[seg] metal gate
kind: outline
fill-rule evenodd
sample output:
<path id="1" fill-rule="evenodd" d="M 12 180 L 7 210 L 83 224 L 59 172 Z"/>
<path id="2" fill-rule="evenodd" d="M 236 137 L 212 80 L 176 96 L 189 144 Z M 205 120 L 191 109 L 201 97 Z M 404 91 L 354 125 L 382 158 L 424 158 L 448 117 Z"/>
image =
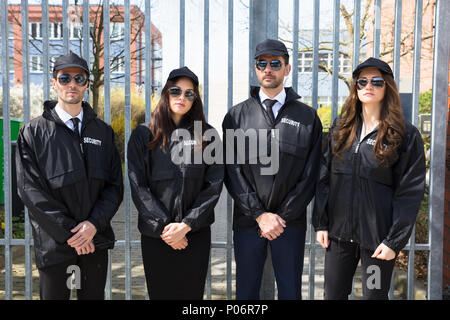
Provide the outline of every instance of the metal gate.
<path id="1" fill-rule="evenodd" d="M 292 27 L 291 39 L 286 39 L 292 43 L 291 48 L 304 48 L 305 51 L 292 49 L 292 86 L 298 90 L 303 71 L 309 70 L 311 106 L 317 109 L 319 105 L 319 80 L 323 68 L 319 40 L 323 32 L 320 27 L 322 20 L 332 19 L 332 27 L 327 36 L 329 57 L 340 57 L 342 3 L 354 9 L 350 15 L 354 30 L 362 31 L 346 35 L 352 38 L 351 62 L 347 67 L 352 69 L 361 61 L 363 55 L 380 57 L 382 45 L 381 22 L 382 0 L 367 0 L 372 5 L 368 15 L 373 18 L 371 41 L 361 43 L 361 35 L 368 31 L 360 26 L 367 17 L 361 14 L 367 1 L 351 0 L 312 0 L 312 10 L 307 19 L 312 22 L 310 37 L 311 44 L 309 50 L 301 43 L 300 14 L 306 5 L 306 1 L 296 0 L 259 0 L 211 2 L 207 0 L 170 0 L 171 5 L 180 12 L 177 23 L 173 24 L 173 28 L 178 29 L 179 56 L 177 65 L 182 66 L 194 55 L 199 56 L 199 51 L 188 50 L 186 15 L 196 6 L 203 8 L 203 14 L 194 18 L 203 22 L 202 80 L 205 115 L 211 120 L 217 111 L 211 107 L 214 96 L 210 94 L 216 77 L 211 67 L 225 62 L 225 108 L 222 115 L 237 102 L 233 84 L 237 78 L 235 64 L 244 59 L 237 51 L 248 52 L 248 84 L 255 84 L 255 75 L 251 70 L 253 65 L 252 52 L 257 43 L 266 38 L 281 38 L 279 20 L 281 14 L 291 15 Z M 449 38 L 445 33 L 449 29 L 450 2 L 443 0 L 436 0 L 434 14 L 432 92 L 429 216 L 429 239 L 427 243 L 415 243 L 414 232 L 405 250 L 409 251 L 407 278 L 407 299 L 414 299 L 414 252 L 421 250 L 428 252 L 427 299 L 442 299 L 443 229 L 445 178 L 446 117 L 449 52 Z M 14 55 L 14 40 L 9 37 L 12 21 L 8 21 L 8 12 L 11 5 L 20 6 L 20 20 L 25 26 L 29 25 L 28 0 L 1 0 L 1 58 L 4 158 L 4 238 L 0 239 L 0 248 L 4 248 L 4 284 L 5 299 L 13 299 L 13 277 L 12 248 L 19 245 L 25 247 L 25 286 L 15 290 L 22 290 L 26 299 L 32 299 L 32 251 L 33 241 L 27 212 L 25 212 L 25 234 L 23 239 L 13 239 L 12 228 L 12 183 L 10 107 L 10 91 L 14 86 L 10 78 L 10 56 Z M 62 6 L 61 33 L 62 48 L 59 53 L 67 53 L 70 43 L 68 7 L 75 2 L 67 0 L 57 1 L 41 0 L 42 14 L 41 27 L 42 70 L 50 70 L 51 53 L 49 47 L 50 39 L 49 5 Z M 212 249 L 225 251 L 225 287 L 222 299 L 233 299 L 233 288 L 232 199 L 224 192 L 222 210 L 216 210 L 216 216 L 221 216 L 225 220 L 224 239 L 212 241 Z M 140 241 L 131 239 L 131 218 L 132 206 L 128 176 L 125 174 L 124 212 L 125 216 L 125 238 L 116 241 L 116 247 L 124 250 L 124 275 L 125 299 L 132 299 L 132 274 L 131 270 L 132 248 L 140 248 Z M 415 13 L 412 51 L 413 61 L 411 121 L 417 126 L 419 102 L 423 0 L 415 0 Z M 304 298 L 315 299 L 319 289 L 317 279 L 321 248 L 316 242 L 314 232 L 309 231 L 305 251 L 304 287 L 307 293 Z M 23 84 L 23 121 L 29 121 L 30 115 L 30 44 L 30 28 L 20 28 Z M 398 84 L 400 71 L 402 37 L 401 30 L 403 0 L 383 0 L 383 4 L 392 2 L 394 19 L 392 55 L 394 75 Z M 123 85 L 125 89 L 125 141 L 129 138 L 131 131 L 131 53 L 129 45 L 124 45 L 124 78 Z M 220 6 L 225 14 L 222 30 L 226 30 L 225 40 L 227 44 L 225 59 L 218 60 L 210 52 L 217 43 L 211 35 L 213 31 L 211 17 Z M 152 19 L 151 1 L 134 1 L 126 0 L 122 2 L 124 15 L 124 43 L 130 43 L 132 28 L 130 21 L 130 9 L 134 4 L 142 11 L 145 18 L 145 25 L 149 26 Z M 88 62 L 92 46 L 89 34 L 89 5 L 100 3 L 105 8 L 110 8 L 112 0 L 94 1 L 81 1 L 83 14 L 81 54 Z M 104 74 L 104 120 L 111 124 L 111 65 L 105 62 Z M 247 23 L 248 41 L 245 46 L 235 46 L 236 40 L 241 34 L 235 32 L 237 10 L 244 10 Z M 330 75 L 332 120 L 338 114 L 339 74 L 335 72 Z M 111 57 L 110 10 L 103 10 L 105 61 Z M 275 290 L 273 276 L 268 268 L 263 281 L 262 297 L 273 299 Z M 143 45 L 141 49 L 143 60 L 153 66 L 154 60 L 151 45 Z M 50 97 L 50 72 L 43 72 L 43 92 L 45 101 Z M 145 89 L 145 120 L 150 121 L 152 92 Z M 111 253 L 105 298 L 112 299 Z M 207 278 L 206 298 L 211 299 L 212 276 L 210 267 Z M 346 68 L 339 59 L 329 59 L 331 70 Z M 143 42 L 151 44 L 151 28 L 144 28 Z M 152 68 L 146 67 L 144 76 L 147 83 L 152 82 Z M 126 158 L 127 150 L 125 142 L 125 173 L 128 167 Z M 321 8 L 333 8 L 321 12 Z M 311 213 L 308 209 L 308 220 Z"/>

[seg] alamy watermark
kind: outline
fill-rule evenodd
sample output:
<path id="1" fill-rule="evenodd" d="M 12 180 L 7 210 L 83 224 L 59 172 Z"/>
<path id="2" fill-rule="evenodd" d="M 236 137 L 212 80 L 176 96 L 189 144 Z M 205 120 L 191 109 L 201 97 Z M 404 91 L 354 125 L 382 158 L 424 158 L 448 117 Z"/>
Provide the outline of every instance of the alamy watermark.
<path id="1" fill-rule="evenodd" d="M 171 138 L 172 142 L 178 142 L 175 147 L 171 150 L 171 159 L 173 163 L 177 165 L 184 164 L 202 164 L 203 162 L 209 165 L 214 164 L 247 164 L 261 164 L 260 171 L 261 175 L 273 175 L 277 173 L 279 169 L 279 129 L 249 129 L 245 131 L 242 129 L 226 129 L 224 138 L 225 144 L 222 143 L 219 135 L 215 129 L 208 129 L 202 134 L 202 121 L 195 121 L 193 136 L 189 130 L 181 128 L 173 131 Z M 202 136 L 205 141 L 210 142 L 203 150 L 202 145 Z M 222 155 L 225 151 L 225 157 Z"/>
<path id="2" fill-rule="evenodd" d="M 67 267 L 66 272 L 66 273 L 70 274 L 67 279 L 66 284 L 68 289 L 70 290 L 75 289 L 80 290 L 81 288 L 81 271 L 79 266 L 77 265 L 71 265 Z"/>

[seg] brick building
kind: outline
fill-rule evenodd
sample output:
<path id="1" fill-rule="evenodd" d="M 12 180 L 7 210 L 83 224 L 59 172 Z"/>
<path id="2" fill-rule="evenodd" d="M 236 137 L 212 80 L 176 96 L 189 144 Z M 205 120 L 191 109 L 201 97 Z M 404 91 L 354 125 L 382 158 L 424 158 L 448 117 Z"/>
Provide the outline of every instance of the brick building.
<path id="1" fill-rule="evenodd" d="M 124 6 L 110 5 L 110 52 L 111 82 L 123 83 L 125 74 L 124 67 L 125 62 L 124 53 Z M 136 6 L 130 6 L 131 38 L 130 48 L 131 56 L 131 82 L 139 85 L 145 83 L 145 62 L 144 57 L 145 35 L 144 13 Z M 42 53 L 43 41 L 42 14 L 42 5 L 31 5 L 28 7 L 29 15 L 28 31 L 29 35 L 30 74 L 30 83 L 42 84 L 43 80 L 43 57 Z M 8 6 L 10 74 L 11 85 L 21 84 L 23 80 L 22 61 L 22 38 L 21 5 L 10 5 Z M 90 36 L 90 66 L 92 71 L 96 62 L 97 69 L 102 69 L 104 65 L 103 52 L 103 14 L 102 7 L 97 5 L 89 5 L 89 12 L 91 33 L 100 30 L 100 38 Z M 64 53 L 63 40 L 63 25 L 62 6 L 51 5 L 48 9 L 50 72 L 52 68 L 52 63 L 58 56 Z M 82 56 L 82 24 L 83 6 L 69 6 L 68 13 L 69 43 L 70 50 Z M 156 89 L 161 86 L 162 37 L 160 31 L 152 24 L 151 29 L 153 65 L 152 70 L 152 87 Z"/>

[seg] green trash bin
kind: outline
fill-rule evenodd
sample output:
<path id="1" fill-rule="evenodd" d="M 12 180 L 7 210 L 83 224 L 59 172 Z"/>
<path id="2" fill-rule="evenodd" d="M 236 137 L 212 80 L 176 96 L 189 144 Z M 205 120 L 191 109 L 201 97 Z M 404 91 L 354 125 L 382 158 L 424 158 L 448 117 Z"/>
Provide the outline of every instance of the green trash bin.
<path id="1" fill-rule="evenodd" d="M 4 205 L 4 152 L 3 125 L 3 119 L 4 118 L 0 117 L 0 168 L 1 172 L 0 179 L 0 205 Z M 23 119 L 13 118 L 11 117 L 10 119 L 11 141 L 16 141 L 18 137 L 19 130 L 21 126 L 23 123 Z M 15 165 L 16 164 L 11 164 L 11 166 Z"/>

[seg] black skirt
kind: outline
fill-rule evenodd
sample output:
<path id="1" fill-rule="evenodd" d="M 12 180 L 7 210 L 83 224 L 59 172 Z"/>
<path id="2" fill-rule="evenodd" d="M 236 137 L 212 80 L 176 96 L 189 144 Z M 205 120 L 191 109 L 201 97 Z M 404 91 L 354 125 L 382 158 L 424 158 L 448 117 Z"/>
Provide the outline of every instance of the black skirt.
<path id="1" fill-rule="evenodd" d="M 144 268 L 148 293 L 151 300 L 201 300 L 203 297 L 205 282 L 208 266 L 211 242 L 211 231 L 209 226 L 196 232 L 187 234 L 188 246 L 182 250 L 174 250 L 160 238 L 151 238 L 141 234 L 141 245 Z"/>

